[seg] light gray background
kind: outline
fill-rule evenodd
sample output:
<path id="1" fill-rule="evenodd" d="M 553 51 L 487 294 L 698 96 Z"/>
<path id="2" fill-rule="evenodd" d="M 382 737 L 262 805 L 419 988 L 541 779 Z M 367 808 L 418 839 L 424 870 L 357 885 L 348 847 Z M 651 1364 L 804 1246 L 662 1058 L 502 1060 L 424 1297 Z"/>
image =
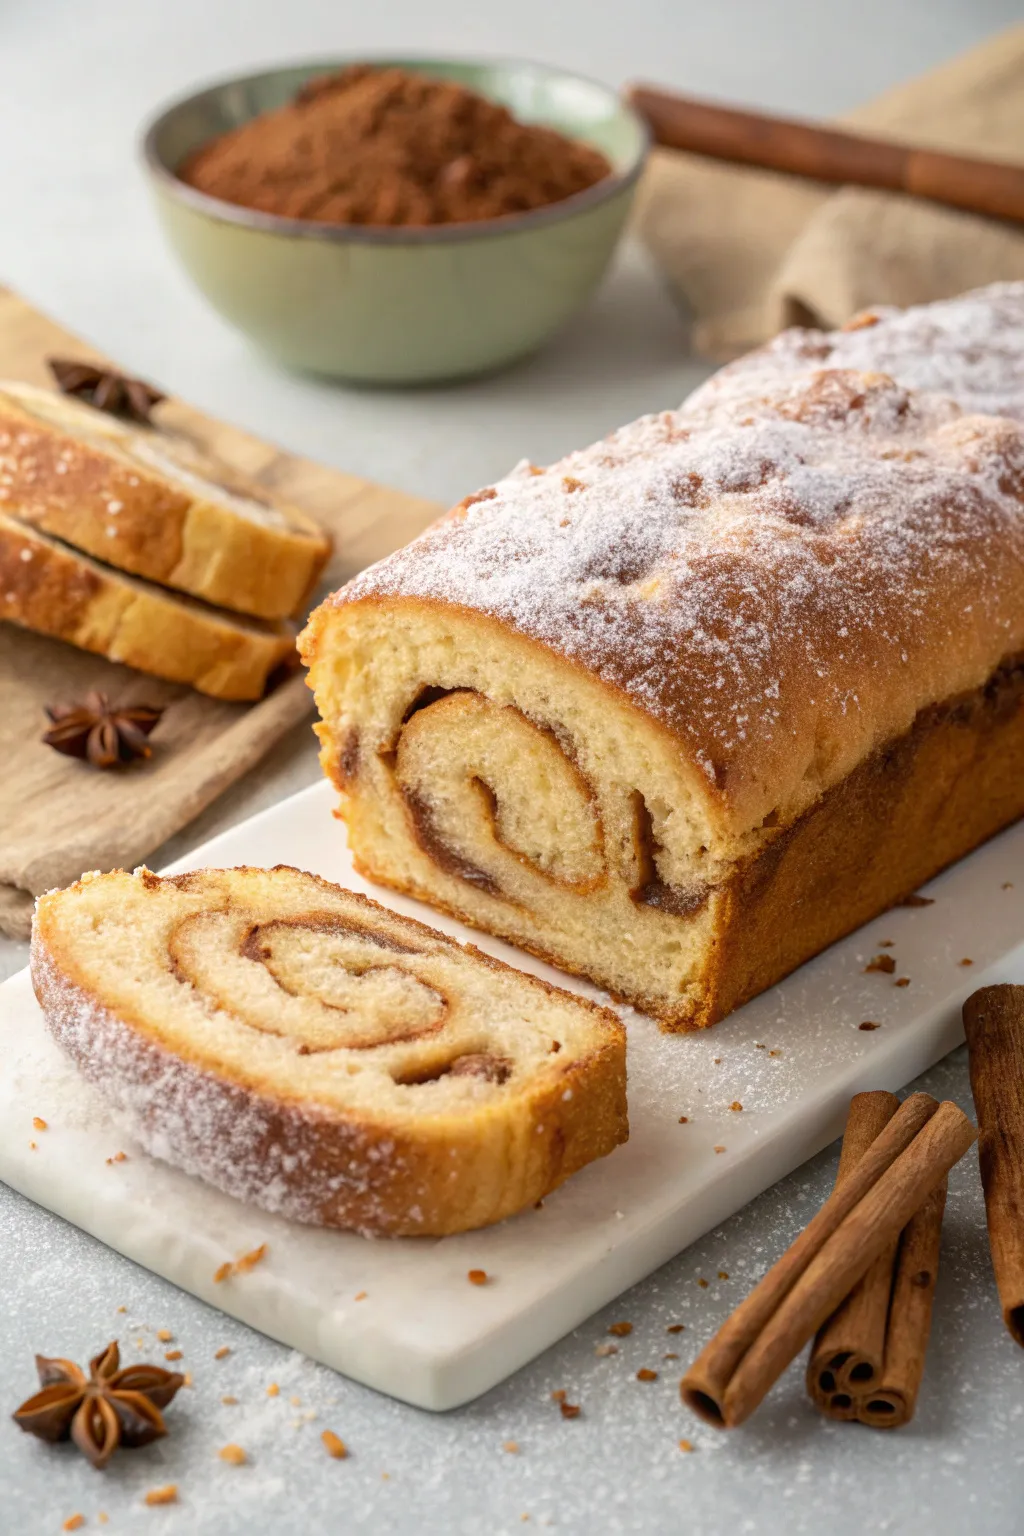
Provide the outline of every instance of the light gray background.
<path id="1" fill-rule="evenodd" d="M 481 1536 L 517 1531 L 726 1533 L 1019 1532 L 1024 1523 L 1024 1360 L 999 1325 L 973 1156 L 954 1173 L 926 1383 L 916 1423 L 891 1437 L 824 1423 L 809 1408 L 795 1367 L 749 1426 L 731 1437 L 705 1430 L 679 1408 L 678 1371 L 825 1196 L 834 1172 L 835 1151 L 822 1155 L 483 1400 L 440 1418 L 380 1398 L 294 1356 L 184 1295 L 0 1188 L 0 1534 L 43 1535 L 80 1510 L 90 1531 L 178 1533 L 367 1532 Z M 359 393 L 283 376 L 251 354 L 184 284 L 159 241 L 134 153 L 136 126 L 162 99 L 218 74 L 301 57 L 385 50 L 521 55 L 564 64 L 615 83 L 641 76 L 736 101 L 819 115 L 838 112 L 1023 16 L 1020 0 L 716 0 L 507 0 L 399 0 L 0 0 L 0 277 L 132 368 L 211 411 L 302 452 L 449 502 L 526 456 L 542 463 L 643 411 L 677 403 L 705 372 L 686 352 L 686 327 L 637 253 L 627 249 L 591 310 L 547 353 L 494 380 L 436 391 Z M 84 1359 L 117 1334 L 129 1359 L 161 1357 L 154 1330 L 170 1328 L 196 1383 L 170 1410 L 173 1437 L 98 1474 L 71 1453 L 23 1437 L 1 1417 L 31 1391 L 34 1350 Z M 168 858 L 317 776 L 310 734 L 303 726 L 253 775 L 165 849 Z M 918 1085 L 971 1106 L 964 1059 L 958 1051 Z M 617 1317 L 635 1324 L 615 1357 L 593 1354 Z M 179 1485 L 179 1506 L 147 1510 L 142 1492 L 171 1480 Z M 332 1426 L 353 1450 L 344 1464 L 326 1459 L 317 1435 Z M 218 1462 L 215 1449 L 231 1439 L 246 1447 L 252 1464 L 239 1470 Z M 563 1387 L 584 1408 L 579 1420 L 563 1423 L 549 1393 Z M 0 976 L 24 962 L 24 946 L 0 944 Z M 642 1364 L 663 1372 L 654 1385 L 634 1380 Z"/>

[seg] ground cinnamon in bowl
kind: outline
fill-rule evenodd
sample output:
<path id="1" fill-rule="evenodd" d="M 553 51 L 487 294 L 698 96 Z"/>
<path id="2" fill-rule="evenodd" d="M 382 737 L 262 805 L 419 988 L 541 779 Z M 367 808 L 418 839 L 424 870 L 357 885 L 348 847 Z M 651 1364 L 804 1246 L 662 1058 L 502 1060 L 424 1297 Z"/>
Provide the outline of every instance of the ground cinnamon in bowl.
<path id="1" fill-rule="evenodd" d="M 395 67 L 353 66 L 309 81 L 289 104 L 257 117 L 198 149 L 178 169 L 179 178 L 198 190 L 223 201 L 283 217 L 336 225 L 427 226 L 488 220 L 558 203 L 609 176 L 613 167 L 600 151 L 548 128 L 517 121 L 507 109 L 462 86 Z"/>

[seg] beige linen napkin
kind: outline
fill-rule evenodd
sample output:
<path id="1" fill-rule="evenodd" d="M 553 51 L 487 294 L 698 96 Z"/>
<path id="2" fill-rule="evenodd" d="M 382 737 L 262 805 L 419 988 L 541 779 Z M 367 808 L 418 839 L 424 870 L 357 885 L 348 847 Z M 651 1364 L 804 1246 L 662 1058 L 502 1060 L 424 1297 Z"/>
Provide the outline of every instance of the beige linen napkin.
<path id="1" fill-rule="evenodd" d="M 883 303 L 906 304 L 936 300 L 999 279 L 1024 279 L 1024 228 L 894 194 L 849 187 L 833 189 L 785 175 L 733 166 L 678 151 L 656 151 L 639 193 L 637 220 L 642 238 L 694 317 L 693 343 L 698 351 L 721 360 L 758 345 L 784 326 L 803 323 L 834 329 L 863 307 Z M 852 126 L 922 145 L 1024 164 L 1024 26 L 1011 29 L 922 77 L 894 89 L 841 120 Z"/>
<path id="2" fill-rule="evenodd" d="M 27 937 L 35 894 L 78 878 L 84 870 L 134 867 L 241 777 L 295 724 L 313 713 L 312 698 L 301 672 L 281 678 L 262 701 L 249 705 L 222 702 L 142 674 L 57 641 L 0 622 L 0 933 Z M 199 465 L 249 479 L 309 512 L 335 536 L 335 553 L 326 573 L 327 585 L 336 585 L 413 537 L 442 510 L 431 503 L 297 457 L 207 417 L 179 401 L 169 401 L 158 410 L 158 428 Z M 166 709 L 152 737 L 153 758 L 121 770 L 101 772 L 51 750 L 39 740 L 47 725 L 44 704 L 76 701 L 95 687 L 117 702 L 148 702 Z M 97 359 L 99 355 L 12 294 L 0 288 L 0 377 L 50 383 L 44 360 L 48 354 Z"/>

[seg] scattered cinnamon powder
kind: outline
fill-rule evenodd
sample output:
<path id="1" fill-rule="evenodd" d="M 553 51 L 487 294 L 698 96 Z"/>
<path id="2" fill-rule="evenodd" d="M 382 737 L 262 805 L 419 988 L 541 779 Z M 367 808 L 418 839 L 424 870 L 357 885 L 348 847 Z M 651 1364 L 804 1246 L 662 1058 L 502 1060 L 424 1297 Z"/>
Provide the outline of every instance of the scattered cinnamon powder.
<path id="1" fill-rule="evenodd" d="M 356 1294 L 353 1299 L 357 1302 L 367 1298 L 368 1293 L 364 1290 Z"/>
<path id="2" fill-rule="evenodd" d="M 679 1116 L 678 1123 L 683 1124 L 689 1123 L 689 1117 L 685 1115 Z"/>
<path id="3" fill-rule="evenodd" d="M 662 1360 L 677 1360 L 681 1357 L 677 1354 L 679 1353 L 667 1352 L 662 1355 Z"/>
<path id="4" fill-rule="evenodd" d="M 607 1331 L 609 1334 L 618 1337 L 625 1337 L 631 1334 L 633 1330 L 632 1322 L 622 1321 L 610 1325 Z"/>
<path id="5" fill-rule="evenodd" d="M 965 957 L 958 962 L 961 967 L 968 967 L 973 965 L 973 958 Z"/>
<path id="6" fill-rule="evenodd" d="M 245 1452 L 238 1444 L 229 1443 L 220 1449 L 218 1453 L 220 1459 L 233 1465 L 244 1465 L 248 1459 Z"/>
<path id="7" fill-rule="evenodd" d="M 674 1324 L 668 1326 L 666 1330 L 669 1334 L 677 1334 L 685 1330 L 685 1325 L 681 1324 Z"/>
<path id="8" fill-rule="evenodd" d="M 335 1459 L 346 1459 L 348 1455 L 347 1445 L 332 1431 L 327 1429 L 321 1432 L 321 1441 L 329 1456 Z"/>
<path id="9" fill-rule="evenodd" d="M 597 1345 L 594 1352 L 596 1357 L 600 1358 L 604 1358 L 612 1356 L 618 1353 L 618 1346 L 604 1342 Z"/>
<path id="10" fill-rule="evenodd" d="M 467 1278 L 469 1282 L 477 1286 L 487 1285 L 489 1277 L 483 1269 L 472 1269 L 468 1271 Z"/>
<path id="11" fill-rule="evenodd" d="M 158 1341 L 168 1343 L 173 1340 L 173 1334 L 171 1330 L 165 1329 L 159 1329 L 156 1335 Z"/>
<path id="12" fill-rule="evenodd" d="M 520 1449 L 519 1444 L 514 1441 L 510 1440 L 503 1443 L 503 1449 L 506 1453 L 513 1454 L 518 1454 Z"/>
<path id="13" fill-rule="evenodd" d="M 891 955 L 885 954 L 875 955 L 864 969 L 865 974 L 875 972 L 890 974 L 895 971 L 895 960 Z"/>
<path id="14" fill-rule="evenodd" d="M 214 1358 L 218 1360 L 225 1358 L 231 1353 L 229 1346 L 224 1345 L 217 1349 L 214 1354 Z"/>
<path id="15" fill-rule="evenodd" d="M 708 1280 L 702 1277 L 697 1279 L 697 1283 L 700 1288 L 708 1288 L 709 1284 Z"/>
<path id="16" fill-rule="evenodd" d="M 279 1395 L 280 1390 L 279 1385 L 275 1382 L 271 1382 L 266 1389 L 266 1394 L 271 1397 L 275 1397 Z"/>
<path id="17" fill-rule="evenodd" d="M 741 1101 L 733 1101 L 730 1106 L 730 1110 L 733 1112 L 741 1112 L 743 1107 Z"/>
<path id="18" fill-rule="evenodd" d="M 85 1523 L 85 1517 L 80 1513 L 75 1513 L 67 1518 L 63 1523 L 62 1528 L 65 1532 L 71 1532 L 80 1529 Z"/>
<path id="19" fill-rule="evenodd" d="M 107 1165 L 111 1165 L 121 1163 L 127 1160 L 127 1155 L 122 1151 L 120 1151 L 105 1160 Z"/>
<path id="20" fill-rule="evenodd" d="M 165 1360 L 171 1362 L 179 1360 L 182 1358 L 183 1352 L 179 1349 L 174 1349 L 172 1350 L 165 1351 L 164 1356 Z"/>
<path id="21" fill-rule="evenodd" d="M 581 1413 L 581 1407 L 564 1401 L 560 1403 L 560 1411 L 563 1418 L 568 1419 L 575 1419 L 579 1417 Z"/>
<path id="22" fill-rule="evenodd" d="M 724 1281 L 729 1279 L 729 1273 L 723 1270 L 719 1270 L 717 1273 L 717 1278 Z"/>
<path id="23" fill-rule="evenodd" d="M 32 1124 L 35 1130 L 42 1131 L 48 1129 L 48 1124 L 46 1120 L 38 1116 L 33 1116 Z"/>
<path id="24" fill-rule="evenodd" d="M 157 1506 L 173 1504 L 177 1502 L 177 1485 L 171 1484 L 149 1490 L 144 1497 L 144 1501 L 147 1506 Z"/>
<path id="25" fill-rule="evenodd" d="M 232 1406 L 237 1405 L 239 1400 L 234 1395 L 226 1395 L 221 1398 L 222 1405 Z"/>
<path id="26" fill-rule="evenodd" d="M 652 1382 L 658 1380 L 658 1372 L 647 1368 L 640 1368 L 636 1374 L 636 1380 L 643 1382 Z"/>
<path id="27" fill-rule="evenodd" d="M 897 987 L 906 987 L 910 985 L 910 979 L 907 977 L 900 977 L 893 983 Z"/>
<path id="28" fill-rule="evenodd" d="M 713 1148 L 714 1153 L 719 1154 L 725 1153 L 727 1149 L 724 1145 L 715 1145 Z"/>
<path id="29" fill-rule="evenodd" d="M 693 1451 L 693 1444 L 688 1440 L 684 1439 L 680 1439 L 678 1443 L 680 1451 L 688 1453 Z"/>
<path id="30" fill-rule="evenodd" d="M 563 1389 L 556 1389 L 551 1392 L 551 1399 L 557 1403 L 561 1403 L 565 1402 L 567 1395 L 566 1391 Z"/>
<path id="31" fill-rule="evenodd" d="M 518 122 L 507 109 L 453 82 L 432 79 L 400 68 L 357 65 L 309 81 L 289 104 L 249 121 L 201 147 L 178 168 L 180 179 L 211 196 L 265 213 L 323 223 L 386 226 L 423 226 L 485 220 L 550 205 L 581 191 L 607 176 L 612 168 L 602 154 L 551 129 Z"/>
<path id="32" fill-rule="evenodd" d="M 862 1021 L 858 1027 L 860 1031 L 872 1031 L 876 1030 L 880 1027 L 877 1022 L 869 1021 Z"/>

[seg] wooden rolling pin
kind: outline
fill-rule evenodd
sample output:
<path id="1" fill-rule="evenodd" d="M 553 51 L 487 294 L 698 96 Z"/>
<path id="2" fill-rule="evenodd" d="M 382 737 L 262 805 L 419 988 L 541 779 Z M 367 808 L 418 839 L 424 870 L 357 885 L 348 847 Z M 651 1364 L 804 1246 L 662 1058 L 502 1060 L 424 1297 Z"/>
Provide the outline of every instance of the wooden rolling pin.
<path id="1" fill-rule="evenodd" d="M 1024 222 L 1024 167 L 956 155 L 828 128 L 811 123 L 743 111 L 673 94 L 639 83 L 626 89 L 627 100 L 647 122 L 657 144 L 719 159 L 783 172 L 832 184 L 853 184 L 902 193 L 997 218 Z"/>

